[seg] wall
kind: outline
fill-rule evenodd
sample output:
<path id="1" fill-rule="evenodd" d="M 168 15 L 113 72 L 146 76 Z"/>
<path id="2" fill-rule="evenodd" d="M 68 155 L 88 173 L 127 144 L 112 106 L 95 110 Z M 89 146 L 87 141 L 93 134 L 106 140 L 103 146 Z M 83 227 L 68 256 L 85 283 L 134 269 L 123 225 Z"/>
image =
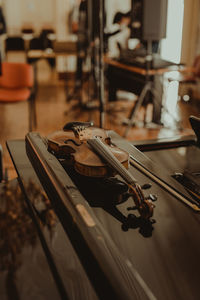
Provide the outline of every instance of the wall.
<path id="1" fill-rule="evenodd" d="M 8 34 L 13 35 L 20 33 L 21 29 L 25 25 L 29 25 L 34 27 L 36 34 L 44 27 L 51 27 L 55 29 L 59 36 L 65 38 L 67 34 L 67 15 L 69 8 L 68 4 L 70 0 L 4 0 L 3 4 L 4 12 L 7 24 Z"/>
<path id="2" fill-rule="evenodd" d="M 58 40 L 66 39 L 68 34 L 67 27 L 67 18 L 71 5 L 76 0 L 1 0 L 3 3 L 4 12 L 7 23 L 8 33 L 11 34 L 19 34 L 22 26 L 28 24 L 32 24 L 38 33 L 42 27 L 50 25 L 56 29 Z M 181 61 L 187 64 L 192 64 L 195 55 L 200 52 L 200 29 L 199 22 L 200 0 L 184 0 L 184 16 L 183 33 L 182 50 Z M 131 0 L 106 0 L 107 13 L 108 17 L 108 23 L 111 23 L 113 16 L 116 11 L 121 10 L 125 12 L 129 10 Z"/>
<path id="3" fill-rule="evenodd" d="M 22 26 L 27 25 L 33 25 L 36 32 L 39 32 L 41 28 L 45 26 L 50 25 L 55 28 L 59 39 L 65 39 L 68 33 L 67 26 L 67 19 L 70 9 L 72 6 L 73 2 L 78 2 L 78 0 L 0 0 L 3 1 L 4 11 L 7 23 L 8 33 L 12 35 L 20 33 Z M 130 10 L 131 6 L 131 0 L 105 0 L 107 13 L 108 24 L 112 24 L 114 14 L 118 11 L 126 12 Z"/>
<path id="4" fill-rule="evenodd" d="M 66 39 L 68 35 L 68 31 L 67 24 L 68 16 L 71 6 L 70 0 L 52 0 L 56 2 L 55 7 L 56 5 L 54 13 L 55 27 L 57 35 L 57 40 L 66 40 Z"/>
<path id="5" fill-rule="evenodd" d="M 187 64 L 187 65 L 191 65 L 193 62 L 198 50 L 199 36 L 198 38 L 199 32 L 198 33 L 199 23 L 199 16 L 200 4 L 200 0 L 185 0 L 184 3 L 184 14 L 183 31 L 182 48 L 181 61 Z"/>

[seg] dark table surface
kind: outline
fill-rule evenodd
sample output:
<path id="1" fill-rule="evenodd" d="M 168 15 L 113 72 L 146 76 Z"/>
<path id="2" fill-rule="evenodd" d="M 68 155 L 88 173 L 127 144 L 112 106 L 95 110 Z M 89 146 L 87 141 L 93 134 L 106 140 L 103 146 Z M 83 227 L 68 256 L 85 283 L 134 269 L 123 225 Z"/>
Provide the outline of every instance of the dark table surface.
<path id="1" fill-rule="evenodd" d="M 50 206 L 48 210 L 49 214 L 45 214 L 44 202 L 41 198 L 37 199 L 37 193 L 44 193 L 43 189 L 26 155 L 25 148 L 25 144 L 24 140 L 8 141 L 8 147 L 14 164 L 18 173 L 18 177 L 22 190 L 26 196 L 25 199 L 29 209 L 29 218 L 27 222 L 32 222 L 33 232 L 30 232 L 30 239 L 33 233 L 36 241 L 33 246 L 31 242 L 29 247 L 29 237 L 28 232 L 24 241 L 24 245 L 18 254 L 22 262 L 22 267 L 19 268 L 14 279 L 16 287 L 11 298 L 9 298 L 9 289 L 12 289 L 12 284 L 9 288 L 5 280 L 1 281 L 0 294 L 0 299 L 55 299 L 98 299 L 97 295 L 88 278 L 73 247 L 60 222 Z M 2 275 L 8 276 L 6 272 L 1 272 Z M 22 227 L 26 228 L 26 224 L 22 224 Z"/>
<path id="2" fill-rule="evenodd" d="M 0 184 L 0 226 L 1 236 L 0 249 L 1 253 L 0 266 L 0 299 L 56 299 L 60 299 L 58 291 L 52 275 L 49 268 L 47 260 L 42 248 L 37 232 L 36 228 L 30 217 L 23 199 L 19 199 L 19 185 L 16 179 L 8 184 Z M 13 199 L 6 195 L 6 205 L 4 196 L 6 189 L 9 194 L 13 190 Z M 50 285 L 52 289 L 48 289 Z M 18 198 L 17 195 L 17 189 L 18 191 Z"/>
<path id="3" fill-rule="evenodd" d="M 124 222 L 130 213 L 135 215 L 135 212 L 126 209 L 134 205 L 131 199 L 118 205 L 105 205 L 105 199 L 101 201 L 87 201 L 93 212 L 123 257 L 130 262 L 143 282 L 148 286 L 155 298 L 160 299 L 199 299 L 199 275 L 200 263 L 199 259 L 200 251 L 200 240 L 198 231 L 200 227 L 200 215 L 196 213 L 162 189 L 136 169 L 131 166 L 130 171 L 138 180 L 139 184 L 151 183 L 152 187 L 150 191 L 144 191 L 147 196 L 149 192 L 158 196 L 153 218 L 157 222 L 146 228 L 139 221 L 124 227 Z M 58 221 L 59 234 L 54 236 L 54 243 L 47 238 L 43 230 L 44 238 L 58 271 L 58 277 L 62 282 L 64 290 L 69 296 L 70 299 L 97 299 L 96 294 L 83 268 L 80 263 L 78 256 L 72 248 L 67 236 L 63 231 L 62 227 Z M 160 151 L 154 151 L 146 154 L 151 158 L 151 162 L 155 161 L 159 172 L 161 173 L 166 171 L 173 172 L 173 166 L 177 169 L 183 169 L 188 160 L 186 156 L 187 149 L 183 150 L 172 149 L 164 152 Z M 20 178 L 26 181 L 31 178 L 37 181 L 36 176 L 26 156 L 25 150 L 24 141 L 8 141 L 8 147 L 12 158 Z M 72 253 L 73 259 L 69 259 L 69 256 L 65 253 Z"/>

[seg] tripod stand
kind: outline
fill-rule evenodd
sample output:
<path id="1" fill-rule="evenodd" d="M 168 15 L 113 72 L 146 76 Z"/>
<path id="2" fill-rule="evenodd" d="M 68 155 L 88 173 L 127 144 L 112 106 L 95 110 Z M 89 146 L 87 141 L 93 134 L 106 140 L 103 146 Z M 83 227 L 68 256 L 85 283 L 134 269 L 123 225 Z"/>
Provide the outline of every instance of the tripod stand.
<path id="1" fill-rule="evenodd" d="M 128 118 L 128 122 L 127 127 L 124 134 L 124 137 L 126 137 L 130 129 L 135 123 L 136 117 L 139 110 L 143 104 L 147 97 L 148 93 L 151 93 L 153 97 L 154 101 L 154 105 L 158 107 L 158 105 L 161 106 L 160 101 L 160 97 L 158 92 L 154 87 L 154 79 L 155 75 L 152 75 L 152 72 L 150 72 L 152 68 L 153 57 L 152 50 L 152 41 L 150 40 L 148 41 L 147 42 L 147 54 L 145 58 L 146 66 L 145 84 L 142 90 L 136 103 L 131 111 L 129 116 Z"/>
<path id="2" fill-rule="evenodd" d="M 79 15 L 78 20 L 78 29 L 76 33 L 77 35 L 77 59 L 76 64 L 75 81 L 75 85 L 72 92 L 67 95 L 67 101 L 74 99 L 78 100 L 78 105 L 82 110 L 87 109 L 82 101 L 82 94 L 85 83 L 88 83 L 88 90 L 90 86 L 91 88 L 90 81 L 90 75 L 92 72 L 92 59 L 93 49 L 92 45 L 94 39 L 92 29 L 92 12 L 93 10 L 91 0 L 82 0 L 79 5 L 78 12 Z M 87 75 L 85 77 L 84 70 L 84 66 L 87 61 L 89 67 L 87 71 Z M 90 100 L 90 95 L 88 91 L 88 100 Z"/>

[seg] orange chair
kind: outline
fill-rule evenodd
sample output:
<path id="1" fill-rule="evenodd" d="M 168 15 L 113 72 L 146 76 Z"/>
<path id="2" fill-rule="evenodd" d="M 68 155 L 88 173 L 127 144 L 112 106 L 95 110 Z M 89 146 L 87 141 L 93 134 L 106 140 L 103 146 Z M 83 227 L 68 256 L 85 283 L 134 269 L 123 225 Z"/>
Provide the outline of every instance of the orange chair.
<path id="1" fill-rule="evenodd" d="M 18 102 L 27 101 L 28 105 L 29 113 L 29 131 L 32 131 L 33 126 L 36 127 L 36 120 L 35 99 L 34 76 L 33 68 L 30 64 L 22 63 L 2 62 L 2 74 L 0 77 L 0 103 L 14 103 Z"/>

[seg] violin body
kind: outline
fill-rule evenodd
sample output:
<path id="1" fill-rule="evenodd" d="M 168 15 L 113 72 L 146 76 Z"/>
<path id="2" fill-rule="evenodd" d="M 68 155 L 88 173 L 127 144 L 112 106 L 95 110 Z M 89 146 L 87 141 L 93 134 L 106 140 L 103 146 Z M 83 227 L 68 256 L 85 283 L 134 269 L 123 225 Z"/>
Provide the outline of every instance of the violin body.
<path id="1" fill-rule="evenodd" d="M 94 177 L 99 177 L 114 176 L 117 172 L 108 166 L 108 164 L 101 159 L 98 154 L 95 153 L 87 143 L 87 140 L 92 138 L 94 136 L 98 136 L 104 143 L 112 152 L 115 157 L 128 169 L 129 163 L 129 154 L 125 151 L 118 148 L 112 145 L 110 139 L 107 134 L 103 129 L 92 127 L 88 127 L 90 128 L 83 129 L 78 136 L 72 130 L 64 131 L 58 131 L 53 133 L 47 137 L 48 141 L 48 149 L 59 158 L 71 160 L 74 165 L 75 170 L 80 174 L 85 176 Z"/>
<path id="2" fill-rule="evenodd" d="M 52 134 L 47 137 L 48 143 L 48 150 L 54 154 L 58 158 L 67 160 L 73 163 L 75 169 L 79 174 L 90 177 L 96 177 L 96 178 L 112 176 L 119 174 L 125 181 L 128 186 L 130 194 L 134 200 L 135 206 L 142 218 L 148 220 L 152 217 L 154 206 L 152 202 L 144 197 L 141 186 L 138 184 L 136 179 L 127 171 L 129 164 L 129 155 L 127 152 L 112 145 L 110 137 L 107 134 L 105 130 L 98 128 L 92 127 L 90 123 L 71 122 L 65 125 L 63 129 L 65 131 L 59 131 Z"/>

